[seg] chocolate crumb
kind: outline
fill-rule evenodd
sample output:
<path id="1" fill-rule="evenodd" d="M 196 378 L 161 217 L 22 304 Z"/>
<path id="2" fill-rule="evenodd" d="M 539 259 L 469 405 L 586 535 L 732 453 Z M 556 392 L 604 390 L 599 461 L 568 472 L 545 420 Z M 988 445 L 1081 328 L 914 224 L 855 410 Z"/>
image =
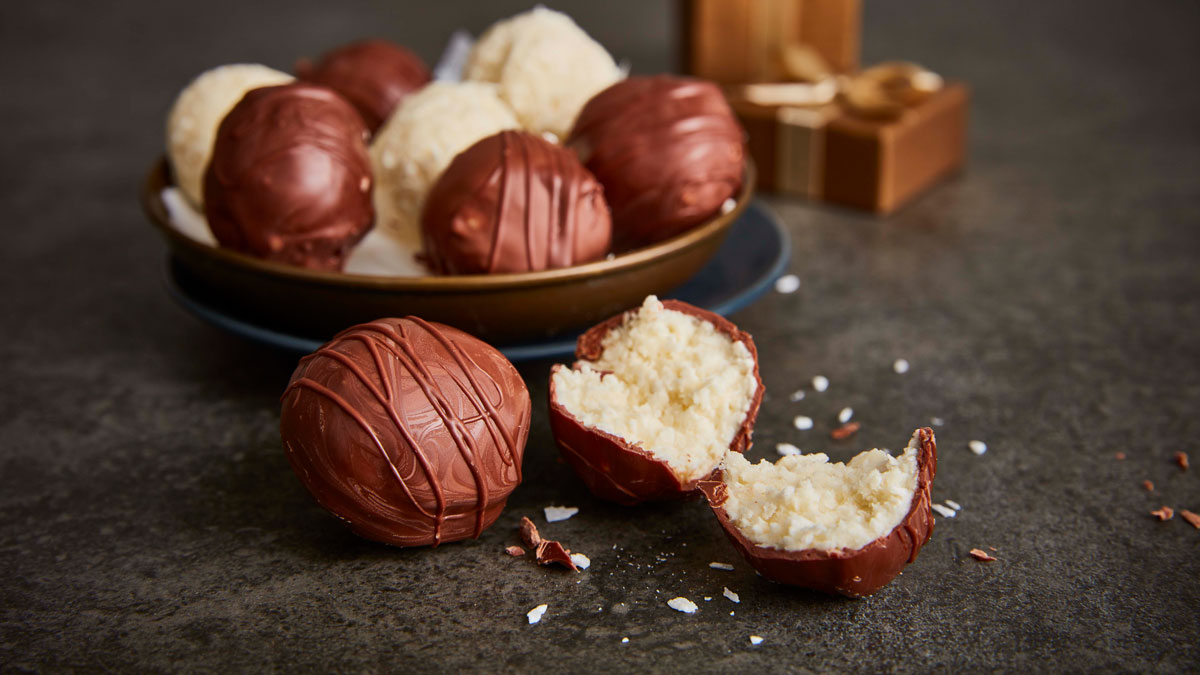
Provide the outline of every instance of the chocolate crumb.
<path id="1" fill-rule="evenodd" d="M 970 555 L 977 560 L 983 562 L 989 562 L 997 560 L 995 557 L 978 548 L 970 549 Z"/>
<path id="2" fill-rule="evenodd" d="M 1174 453 L 1174 460 L 1177 465 L 1184 471 L 1188 470 L 1189 466 L 1189 462 L 1188 455 L 1182 451 Z"/>
<path id="3" fill-rule="evenodd" d="M 1150 513 L 1161 521 L 1166 521 L 1172 519 L 1174 515 L 1174 510 L 1169 506 L 1164 505 L 1159 509 L 1152 511 Z"/>
<path id="4" fill-rule="evenodd" d="M 835 440 L 842 440 L 848 438 L 854 434 L 860 429 L 861 425 L 859 422 L 850 422 L 831 431 L 830 434 L 831 438 Z"/>
<path id="5" fill-rule="evenodd" d="M 542 540 L 534 523 L 528 517 L 523 517 L 520 523 L 519 530 L 522 541 L 528 546 L 535 549 Z"/>
<path id="6" fill-rule="evenodd" d="M 508 555 L 515 557 L 522 557 L 525 553 L 524 549 L 519 546 L 514 545 L 506 548 L 505 551 Z"/>
<path id="7" fill-rule="evenodd" d="M 1119 461 L 1125 460 L 1127 455 L 1123 452 L 1116 452 L 1115 455 L 1115 459 Z"/>
<path id="8" fill-rule="evenodd" d="M 1196 529 L 1200 529 L 1200 515 L 1197 514 L 1183 508 L 1180 512 L 1182 518 Z"/>
<path id="9" fill-rule="evenodd" d="M 1144 480 L 1141 485 L 1145 490 L 1149 492 L 1153 492 L 1155 488 L 1154 483 L 1149 480 Z"/>

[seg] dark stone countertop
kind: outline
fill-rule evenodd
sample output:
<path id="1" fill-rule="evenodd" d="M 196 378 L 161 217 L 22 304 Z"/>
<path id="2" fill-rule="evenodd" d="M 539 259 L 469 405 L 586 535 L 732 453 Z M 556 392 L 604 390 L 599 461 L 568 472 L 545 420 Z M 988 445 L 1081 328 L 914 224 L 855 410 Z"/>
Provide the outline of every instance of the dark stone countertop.
<path id="1" fill-rule="evenodd" d="M 0 670 L 617 670 L 760 672 L 791 670 L 1195 670 L 1200 663 L 1200 533 L 1179 519 L 1157 523 L 1148 512 L 1163 504 L 1200 511 L 1200 472 L 1179 470 L 1170 458 L 1181 449 L 1200 459 L 1200 90 L 1194 85 L 1200 6 L 1193 3 L 1002 3 L 868 2 L 864 61 L 901 57 L 922 62 L 973 87 L 970 168 L 889 219 L 785 200 L 771 201 L 791 230 L 799 293 L 770 295 L 732 318 L 757 339 L 768 389 L 751 457 L 773 456 L 774 443 L 788 441 L 841 458 L 873 443 L 897 449 L 915 428 L 938 416 L 941 462 L 933 496 L 963 504 L 903 576 L 870 600 L 851 601 L 780 588 L 758 578 L 734 554 L 707 508 L 694 502 L 625 509 L 598 503 L 556 456 L 544 411 L 548 362 L 522 366 L 536 404 L 523 484 L 499 522 L 478 540 L 429 550 L 393 550 L 357 539 L 313 504 L 284 461 L 277 432 L 277 400 L 296 360 L 223 334 L 175 308 L 163 289 L 164 250 L 135 203 L 138 180 L 161 148 L 163 117 L 174 94 L 193 74 L 219 63 L 253 59 L 279 67 L 350 38 L 382 33 L 434 58 L 451 27 L 477 29 L 525 4 L 423 3 L 124 3 L 113 11 L 55 0 L 6 6 L 0 20 L 0 210 L 7 214 L 0 262 Z M 674 53 L 670 3 L 577 3 L 560 5 L 642 73 L 667 69 Z M 543 570 L 502 555 L 519 518 L 551 504 L 576 505 L 578 516 L 542 529 L 592 558 L 592 569 L 578 575 Z M 846 404 L 865 427 L 851 442 L 833 444 L 824 433 Z M 832 380 L 829 392 L 792 404 L 786 395 L 819 373 Z M 676 594 L 696 600 L 702 610 L 688 617 L 664 606 Z M 995 546 L 998 562 L 978 564 L 967 550 Z M 527 626 L 525 612 L 541 602 L 550 606 L 540 625 Z M 801 411 L 818 421 L 807 435 L 789 426 Z M 966 450 L 970 438 L 991 448 L 980 458 Z M 898 356 L 913 363 L 906 376 L 890 370 Z M 734 572 L 712 570 L 708 561 L 734 562 Z M 738 606 L 721 597 L 723 586 L 741 594 Z"/>

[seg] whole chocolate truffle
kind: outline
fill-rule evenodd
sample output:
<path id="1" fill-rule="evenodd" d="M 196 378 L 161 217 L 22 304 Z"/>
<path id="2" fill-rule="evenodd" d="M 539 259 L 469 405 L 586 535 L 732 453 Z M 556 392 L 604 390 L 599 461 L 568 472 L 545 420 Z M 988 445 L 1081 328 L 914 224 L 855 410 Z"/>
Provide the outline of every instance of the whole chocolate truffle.
<path id="1" fill-rule="evenodd" d="M 592 98 L 581 111 L 567 142 L 602 184 L 613 214 L 613 236 L 615 249 L 623 251 L 662 241 L 698 225 L 718 213 L 724 202 L 740 191 L 745 164 L 744 133 L 718 87 L 710 82 L 672 76 L 632 77 L 612 85 Z"/>
<path id="2" fill-rule="evenodd" d="M 531 401 L 519 373 L 499 351 L 460 330 L 412 317 L 382 319 L 348 329 L 300 362 L 282 398 L 281 435 L 289 461 L 299 478 L 320 504 L 365 538 L 397 546 L 425 546 L 476 537 L 498 518 L 510 493 L 520 483 L 523 453 L 530 427 Z"/>
<path id="3" fill-rule="evenodd" d="M 350 43 L 326 53 L 315 64 L 305 60 L 298 61 L 295 68 L 300 79 L 332 88 L 352 103 L 362 116 L 372 134 L 379 128 L 402 99 L 431 81 L 431 74 L 424 62 L 414 53 L 389 41 L 376 39 Z"/>
<path id="4" fill-rule="evenodd" d="M 437 180 L 428 197 L 422 214 L 422 233 L 427 261 L 432 269 L 442 274 L 509 273 L 564 267 L 600 259 L 608 252 L 611 238 L 611 220 L 601 185 L 579 162 L 574 153 L 526 132 L 504 131 L 479 141 L 458 155 Z"/>
<path id="5" fill-rule="evenodd" d="M 228 113 L 219 128 L 204 183 L 204 207 L 211 230 L 221 246 L 263 258 L 317 269 L 340 270 L 348 252 L 371 228 L 374 216 L 371 196 L 372 180 L 366 143 L 367 131 L 355 109 L 331 89 L 315 85 L 299 82 L 252 90 Z"/>

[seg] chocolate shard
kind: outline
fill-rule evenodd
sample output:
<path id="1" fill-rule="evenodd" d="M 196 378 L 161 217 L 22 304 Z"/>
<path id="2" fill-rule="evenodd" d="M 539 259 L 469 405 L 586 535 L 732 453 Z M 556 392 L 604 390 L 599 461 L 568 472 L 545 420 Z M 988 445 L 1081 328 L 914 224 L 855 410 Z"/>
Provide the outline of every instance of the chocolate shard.
<path id="1" fill-rule="evenodd" d="M 537 564 L 545 566 L 554 565 L 559 565 L 573 571 L 578 571 L 578 568 L 570 557 L 570 551 L 562 546 L 560 542 L 549 540 L 542 540 L 538 545 L 536 549 L 536 558 Z"/>

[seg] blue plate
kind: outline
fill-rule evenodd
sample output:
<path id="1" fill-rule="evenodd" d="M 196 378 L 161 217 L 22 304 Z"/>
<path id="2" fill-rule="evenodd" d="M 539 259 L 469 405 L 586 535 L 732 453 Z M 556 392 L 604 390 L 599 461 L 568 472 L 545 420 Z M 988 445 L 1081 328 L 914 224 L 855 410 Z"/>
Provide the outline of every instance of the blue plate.
<path id="1" fill-rule="evenodd" d="M 712 260 L 691 280 L 666 295 L 723 315 L 735 312 L 760 298 L 786 267 L 790 253 L 790 241 L 786 231 L 775 215 L 761 201 L 755 200 L 732 226 L 724 242 Z M 319 348 L 325 340 L 284 332 L 253 322 L 209 302 L 186 287 L 172 260 L 168 265 L 167 284 L 171 296 L 183 307 L 198 317 L 226 331 L 264 344 L 299 353 L 309 353 Z M 563 356 L 574 353 L 577 332 L 550 340 L 502 347 L 501 351 L 513 362 Z"/>

